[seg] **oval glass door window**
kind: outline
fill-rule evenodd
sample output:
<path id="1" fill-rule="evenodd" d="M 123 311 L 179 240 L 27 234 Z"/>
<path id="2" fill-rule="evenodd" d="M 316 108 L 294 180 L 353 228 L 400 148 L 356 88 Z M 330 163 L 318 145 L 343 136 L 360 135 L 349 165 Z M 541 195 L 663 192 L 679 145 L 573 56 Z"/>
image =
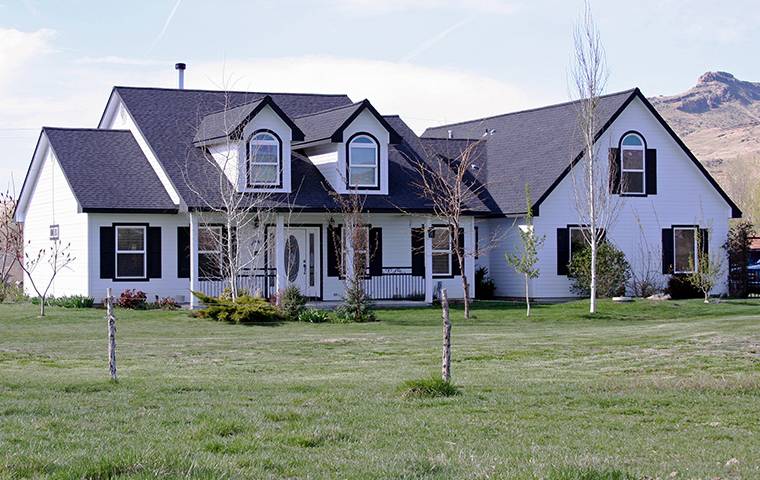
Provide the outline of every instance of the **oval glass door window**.
<path id="1" fill-rule="evenodd" d="M 295 282 L 298 277 L 300 260 L 300 251 L 297 238 L 291 234 L 286 241 L 284 251 L 287 276 L 289 282 Z"/>

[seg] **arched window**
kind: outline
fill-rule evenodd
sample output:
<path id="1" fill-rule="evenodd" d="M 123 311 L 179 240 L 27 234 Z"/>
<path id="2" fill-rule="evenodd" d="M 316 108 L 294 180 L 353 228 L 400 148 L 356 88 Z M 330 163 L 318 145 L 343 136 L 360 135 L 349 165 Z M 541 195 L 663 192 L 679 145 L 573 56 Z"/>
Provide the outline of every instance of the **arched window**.
<path id="1" fill-rule="evenodd" d="M 248 182 L 249 186 L 278 186 L 280 183 L 281 159 L 281 144 L 279 139 L 274 133 L 267 131 L 261 131 L 256 133 L 250 138 L 248 148 Z"/>
<path id="2" fill-rule="evenodd" d="M 376 141 L 370 136 L 366 134 L 361 134 L 354 137 L 349 141 L 348 152 L 348 187 L 368 188 L 377 187 L 379 183 L 378 173 L 379 163 L 379 147 Z"/>
<path id="3" fill-rule="evenodd" d="M 636 194 L 641 194 L 645 193 L 645 144 L 643 138 L 635 133 L 629 133 L 621 140 L 621 193 Z"/>

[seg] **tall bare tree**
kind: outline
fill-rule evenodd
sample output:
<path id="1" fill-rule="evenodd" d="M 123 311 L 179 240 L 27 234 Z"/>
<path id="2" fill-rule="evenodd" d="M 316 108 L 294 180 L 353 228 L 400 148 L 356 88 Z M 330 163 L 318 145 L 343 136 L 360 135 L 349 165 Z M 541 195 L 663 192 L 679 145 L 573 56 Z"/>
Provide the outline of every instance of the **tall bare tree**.
<path id="1" fill-rule="evenodd" d="M 617 202 L 609 190 L 609 170 L 606 163 L 600 161 L 599 156 L 600 151 L 597 136 L 600 127 L 599 110 L 600 98 L 604 91 L 608 75 L 606 65 L 605 54 L 599 31 L 594 21 L 589 1 L 587 0 L 580 18 L 574 29 L 573 36 L 574 53 L 571 74 L 573 93 L 577 100 L 577 132 L 582 142 L 583 152 L 574 172 L 570 176 L 573 182 L 576 209 L 580 222 L 585 226 L 581 230 L 591 252 L 590 283 L 590 313 L 596 313 L 597 287 L 597 250 L 604 238 L 604 231 L 611 225 L 615 218 Z"/>
<path id="2" fill-rule="evenodd" d="M 463 226 L 468 208 L 480 201 L 480 195 L 485 192 L 486 184 L 479 176 L 480 168 L 480 155 L 483 139 L 467 141 L 461 148 L 454 147 L 452 142 L 452 155 L 443 155 L 439 152 L 425 151 L 425 158 L 409 159 L 417 171 L 417 177 L 414 184 L 421 196 L 430 202 L 435 216 L 447 226 L 451 233 L 451 244 L 455 259 L 461 273 L 464 309 L 464 318 L 470 319 L 470 285 L 465 269 L 465 257 L 475 257 L 475 249 L 466 250 L 458 233 Z M 484 245 L 479 245 L 479 251 L 483 250 Z"/>
<path id="3" fill-rule="evenodd" d="M 76 258 L 71 255 L 70 248 L 70 243 L 63 245 L 60 240 L 53 240 L 50 247 L 39 249 L 36 255 L 32 256 L 26 251 L 24 255 L 24 260 L 21 264 L 21 268 L 26 274 L 29 283 L 37 295 L 39 300 L 40 310 L 40 316 L 45 316 L 45 306 L 48 294 L 58 274 L 63 270 L 69 267 Z M 41 272 L 40 278 L 34 280 L 35 273 L 41 265 L 48 265 L 50 269 L 46 272 Z"/>
<path id="4" fill-rule="evenodd" d="M 247 177 L 251 174 L 245 166 L 247 160 L 244 155 L 254 156 L 260 148 L 269 148 L 263 144 L 244 145 L 247 139 L 241 138 L 238 130 L 240 119 L 229 94 L 225 93 L 220 110 L 215 113 L 214 129 L 220 126 L 225 136 L 210 145 L 203 145 L 190 150 L 181 169 L 185 184 L 203 207 L 198 213 L 200 227 L 219 226 L 223 228 L 205 228 L 201 239 L 215 250 L 221 252 L 219 265 L 201 265 L 201 275 L 221 277 L 228 288 L 233 301 L 237 299 L 241 287 L 239 283 L 241 274 L 264 265 L 264 258 L 267 241 L 265 234 L 267 225 L 274 223 L 278 207 L 289 204 L 284 196 L 265 189 L 253 190 L 246 188 L 252 179 Z M 200 137 L 206 137 L 208 126 L 198 117 L 196 130 Z M 281 159 L 280 168 L 284 162 L 290 159 Z"/>

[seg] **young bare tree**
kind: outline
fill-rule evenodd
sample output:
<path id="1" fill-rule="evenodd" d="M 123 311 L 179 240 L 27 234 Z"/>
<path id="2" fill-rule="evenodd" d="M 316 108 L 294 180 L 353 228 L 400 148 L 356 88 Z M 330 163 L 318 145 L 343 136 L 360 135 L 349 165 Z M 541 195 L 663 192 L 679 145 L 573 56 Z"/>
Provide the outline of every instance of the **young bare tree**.
<path id="1" fill-rule="evenodd" d="M 590 313 L 596 313 L 597 283 L 597 251 L 604 238 L 604 231 L 613 223 L 616 212 L 616 199 L 609 192 L 609 173 L 605 163 L 599 161 L 599 147 L 597 143 L 597 134 L 601 126 L 598 113 L 600 100 L 605 88 L 607 77 L 605 54 L 600 35 L 593 18 L 590 3 L 586 1 L 582 15 L 573 32 L 574 47 L 573 64 L 571 70 L 571 79 L 577 106 L 577 128 L 582 144 L 583 152 L 576 166 L 577 171 L 570 175 L 573 182 L 576 209 L 580 222 L 585 226 L 581 230 L 590 248 L 591 259 L 590 284 Z"/>
<path id="2" fill-rule="evenodd" d="M 365 290 L 364 281 L 367 275 L 367 266 L 373 256 L 377 254 L 377 245 L 373 245 L 370 240 L 365 217 L 365 206 L 366 196 L 353 192 L 339 194 L 329 189 L 327 189 L 337 206 L 337 212 L 343 222 L 341 228 L 330 228 L 328 231 L 335 246 L 335 251 L 327 253 L 333 256 L 343 279 L 344 287 L 343 303 L 338 308 L 337 313 L 344 318 L 353 322 L 360 322 L 373 321 L 375 317 L 371 300 Z"/>
<path id="3" fill-rule="evenodd" d="M 45 306 L 48 294 L 58 274 L 63 270 L 69 267 L 75 259 L 70 252 L 70 243 L 63 245 L 60 240 L 53 240 L 49 248 L 40 249 L 35 256 L 30 256 L 27 251 L 24 254 L 24 260 L 21 264 L 21 268 L 26 274 L 27 280 L 37 295 L 39 300 L 40 310 L 40 316 L 45 316 Z M 41 265 L 48 265 L 49 269 L 42 278 L 35 281 L 34 274 Z M 38 285 L 39 280 L 43 281 Z"/>
<path id="4" fill-rule="evenodd" d="M 196 212 L 202 232 L 198 235 L 204 249 L 220 252 L 219 262 L 205 261 L 211 257 L 206 255 L 199 259 L 199 274 L 204 277 L 221 278 L 228 289 L 233 302 L 238 298 L 241 289 L 240 276 L 262 266 L 266 247 L 265 231 L 267 225 L 274 223 L 277 208 L 288 203 L 282 196 L 264 188 L 253 191 L 247 187 L 254 181 L 280 177 L 281 173 L 274 164 L 251 172 L 248 160 L 259 154 L 268 158 L 278 154 L 276 146 L 267 138 L 262 137 L 260 142 L 241 137 L 239 105 L 233 105 L 230 95 L 225 93 L 223 103 L 212 118 L 198 118 L 195 137 L 201 139 L 217 137 L 211 142 L 197 142 L 197 146 L 190 150 L 181 169 L 185 184 L 203 208 Z"/>
<path id="5" fill-rule="evenodd" d="M 697 258 L 696 263 L 692 255 L 689 260 L 691 272 L 685 277 L 691 285 L 702 292 L 704 296 L 704 303 L 709 303 L 709 296 L 711 291 L 719 282 L 722 276 L 724 264 L 723 257 L 718 254 L 711 254 L 707 253 L 706 243 L 709 236 L 709 229 L 705 230 L 708 234 L 703 233 L 703 229 L 696 229 Z"/>
<path id="6" fill-rule="evenodd" d="M 525 189 L 526 201 L 526 211 L 525 224 L 518 226 L 521 244 L 521 248 L 519 252 L 505 254 L 506 260 L 516 271 L 524 276 L 525 295 L 526 303 L 526 316 L 530 316 L 531 307 L 530 304 L 530 280 L 536 278 L 540 275 L 540 271 L 536 265 L 538 262 L 538 251 L 543 245 L 546 236 L 539 236 L 535 234 L 533 226 L 533 209 L 529 189 L 527 185 Z"/>
<path id="7" fill-rule="evenodd" d="M 485 191 L 486 185 L 477 175 L 480 170 L 479 157 L 482 140 L 473 140 L 468 142 L 460 149 L 455 149 L 452 156 L 445 156 L 438 153 L 428 153 L 424 159 L 409 159 L 417 171 L 417 179 L 414 184 L 421 196 L 431 203 L 435 217 L 449 227 L 451 234 L 451 245 L 461 276 L 465 319 L 470 319 L 470 284 L 464 268 L 466 257 L 474 257 L 476 253 L 474 249 L 466 250 L 458 233 L 463 227 L 468 207 L 479 201 L 479 196 Z M 479 251 L 483 251 L 485 245 L 479 245 Z"/>
<path id="8" fill-rule="evenodd" d="M 23 237 L 21 226 L 16 223 L 13 216 L 17 205 L 17 199 L 10 189 L 4 193 L 0 193 L 0 300 L 1 302 L 17 273 L 20 273 L 20 269 L 23 258 Z"/>

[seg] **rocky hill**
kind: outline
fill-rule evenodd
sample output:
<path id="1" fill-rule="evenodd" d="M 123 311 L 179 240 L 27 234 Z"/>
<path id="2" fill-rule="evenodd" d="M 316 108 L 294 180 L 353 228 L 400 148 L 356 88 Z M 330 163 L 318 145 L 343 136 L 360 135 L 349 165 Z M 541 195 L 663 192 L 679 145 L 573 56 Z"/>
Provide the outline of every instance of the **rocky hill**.
<path id="1" fill-rule="evenodd" d="M 739 157 L 760 155 L 760 83 L 739 80 L 729 73 L 723 72 L 707 72 L 699 78 L 696 86 L 683 93 L 671 96 L 659 96 L 650 99 L 659 112 L 669 123 L 706 167 L 720 179 L 725 176 L 729 167 L 728 163 Z"/>

